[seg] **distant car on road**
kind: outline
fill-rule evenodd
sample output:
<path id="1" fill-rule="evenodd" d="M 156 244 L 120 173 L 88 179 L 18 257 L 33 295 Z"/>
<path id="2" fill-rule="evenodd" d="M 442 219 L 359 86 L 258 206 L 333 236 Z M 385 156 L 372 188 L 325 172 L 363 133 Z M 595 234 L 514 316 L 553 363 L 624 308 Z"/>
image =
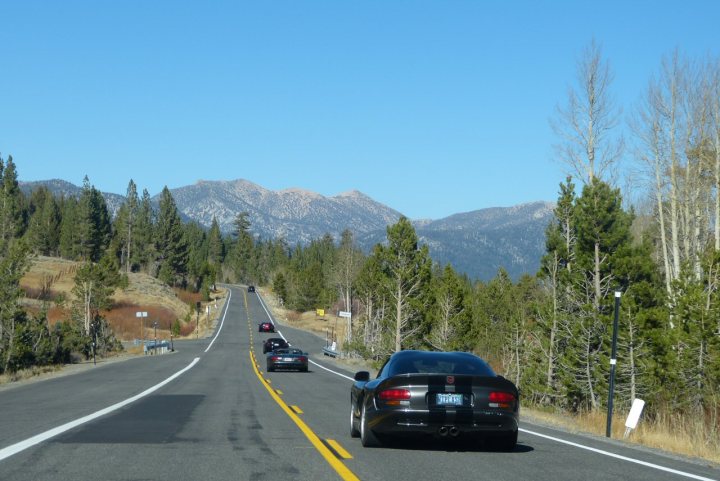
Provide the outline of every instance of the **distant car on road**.
<path id="1" fill-rule="evenodd" d="M 255 286 L 253 285 L 249 285 L 247 288 L 247 292 L 250 293 L 255 293 Z"/>
<path id="2" fill-rule="evenodd" d="M 269 338 L 264 342 L 263 347 L 263 354 L 267 353 L 279 348 L 288 348 L 291 346 L 284 339 L 280 338 Z"/>
<path id="3" fill-rule="evenodd" d="M 351 403 L 350 432 L 352 437 L 360 437 L 363 447 L 380 446 L 385 436 L 407 435 L 416 438 L 423 435 L 438 438 L 485 438 L 488 445 L 507 451 L 513 451 L 517 443 L 519 416 L 519 392 L 512 382 L 496 374 L 484 360 L 470 353 L 415 351 L 410 350 L 395 352 L 383 366 L 375 379 L 371 380 L 369 372 L 361 371 L 355 374 L 355 382 L 351 388 Z"/>
<path id="4" fill-rule="evenodd" d="M 294 348 L 278 348 L 271 352 L 267 353 L 267 371 L 270 372 L 280 369 L 297 370 L 303 372 L 308 372 L 308 355 L 300 349 Z"/>
<path id="5" fill-rule="evenodd" d="M 273 333 L 275 332 L 275 328 L 273 323 L 271 322 L 263 322 L 259 324 L 259 332 L 268 332 Z"/>

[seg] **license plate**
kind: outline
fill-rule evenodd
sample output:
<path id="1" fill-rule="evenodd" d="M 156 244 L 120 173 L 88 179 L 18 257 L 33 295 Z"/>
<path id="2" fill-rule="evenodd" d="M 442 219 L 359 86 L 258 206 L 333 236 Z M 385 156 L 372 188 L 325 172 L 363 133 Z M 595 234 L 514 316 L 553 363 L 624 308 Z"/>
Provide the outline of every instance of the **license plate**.
<path id="1" fill-rule="evenodd" d="M 283 358 L 283 361 L 286 362 L 293 362 L 294 360 L 294 358 L 290 357 L 286 357 L 288 358 Z"/>
<path id="2" fill-rule="evenodd" d="M 463 406 L 463 395 L 454 393 L 438 393 L 436 399 L 436 403 L 440 405 Z"/>

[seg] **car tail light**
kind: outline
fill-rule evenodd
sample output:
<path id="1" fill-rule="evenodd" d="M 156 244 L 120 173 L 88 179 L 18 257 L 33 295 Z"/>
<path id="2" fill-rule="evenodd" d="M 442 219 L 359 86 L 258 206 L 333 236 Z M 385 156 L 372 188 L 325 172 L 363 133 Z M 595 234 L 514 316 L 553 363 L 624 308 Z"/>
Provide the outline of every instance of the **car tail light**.
<path id="1" fill-rule="evenodd" d="M 405 389 L 390 389 L 382 391 L 378 394 L 379 399 L 387 401 L 392 400 L 406 400 L 410 399 L 411 395 L 409 390 Z"/>
<path id="2" fill-rule="evenodd" d="M 307 362 L 307 357 L 303 356 L 300 356 L 299 359 L 302 362 Z"/>
<path id="3" fill-rule="evenodd" d="M 515 401 L 516 397 L 512 393 L 502 392 L 491 392 L 489 396 L 489 402 L 494 403 L 502 403 L 506 404 Z"/>
<path id="4" fill-rule="evenodd" d="M 279 356 L 273 356 L 271 357 L 272 361 L 280 361 L 281 359 L 281 357 Z"/>

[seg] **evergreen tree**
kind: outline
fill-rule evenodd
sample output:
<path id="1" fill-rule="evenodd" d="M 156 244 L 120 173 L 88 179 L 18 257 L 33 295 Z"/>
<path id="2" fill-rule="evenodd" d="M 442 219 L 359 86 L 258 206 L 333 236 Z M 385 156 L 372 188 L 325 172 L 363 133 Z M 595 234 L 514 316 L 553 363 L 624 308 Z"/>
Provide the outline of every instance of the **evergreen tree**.
<path id="1" fill-rule="evenodd" d="M 60 243 L 59 247 L 61 256 L 67 259 L 75 260 L 79 258 L 80 254 L 80 239 L 78 231 L 79 205 L 78 201 L 73 196 L 65 199 L 61 199 L 62 211 L 60 230 Z"/>
<path id="2" fill-rule="evenodd" d="M 25 225 L 24 196 L 20 190 L 16 168 L 11 155 L 7 160 L 4 164 L 3 160 L 0 156 L 0 171 L 2 174 L 2 182 L 0 194 L 0 252 L 7 252 L 8 246 L 14 239 L 18 238 L 24 233 Z"/>
<path id="3" fill-rule="evenodd" d="M 214 266 L 218 266 L 224 261 L 224 245 L 218 222 L 214 216 L 213 218 L 211 226 L 207 236 L 207 261 Z"/>
<path id="4" fill-rule="evenodd" d="M 37 254 L 49 256 L 58 254 L 59 250 L 61 217 L 59 205 L 54 197 L 46 187 L 41 187 L 33 192 L 30 204 L 31 207 L 26 236 L 30 249 Z"/>
<path id="5" fill-rule="evenodd" d="M 11 244 L 4 253 L 0 253 L 0 298 L 0 374 L 6 370 L 14 371 L 22 366 L 26 350 L 26 341 L 23 337 L 22 326 L 27 320 L 26 315 L 19 302 L 24 294 L 18 283 L 29 267 L 28 251 L 23 242 Z"/>
<path id="6" fill-rule="evenodd" d="M 95 187 L 91 185 L 87 176 L 83 180 L 83 189 L 78 206 L 78 215 L 76 227 L 78 231 L 79 249 L 80 258 L 97 263 L 104 254 L 109 245 L 111 238 L 111 223 L 106 203 L 102 195 Z"/>
<path id="7" fill-rule="evenodd" d="M 417 235 L 410 221 L 402 216 L 397 223 L 387 228 L 388 246 L 381 245 L 377 251 L 381 268 L 387 280 L 388 295 L 392 303 L 392 307 L 389 312 L 389 316 L 392 321 L 392 335 L 395 351 L 399 351 L 406 347 L 417 345 L 417 341 L 414 337 L 421 328 L 423 307 L 428 303 L 427 288 L 431 273 L 431 262 L 428 252 L 427 246 L 418 247 Z"/>
<path id="8" fill-rule="evenodd" d="M 187 270 L 188 250 L 187 241 L 184 235 L 183 225 L 174 200 L 168 188 L 164 187 L 161 195 L 155 233 L 155 244 L 158 257 L 159 269 L 158 278 L 170 285 L 177 285 L 182 279 Z"/>
<path id="9" fill-rule="evenodd" d="M 132 234 L 134 248 L 131 254 L 131 263 L 135 265 L 149 273 L 156 274 L 155 262 L 156 258 L 155 237 L 155 219 L 150 196 L 146 188 L 144 190 L 139 205 L 136 221 L 136 225 Z"/>

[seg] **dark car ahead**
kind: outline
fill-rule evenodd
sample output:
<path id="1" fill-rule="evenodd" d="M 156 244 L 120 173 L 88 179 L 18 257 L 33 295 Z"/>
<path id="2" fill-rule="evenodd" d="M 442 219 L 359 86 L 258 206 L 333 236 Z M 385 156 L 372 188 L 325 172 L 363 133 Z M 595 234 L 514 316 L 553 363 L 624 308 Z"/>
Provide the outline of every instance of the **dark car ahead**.
<path id="1" fill-rule="evenodd" d="M 255 286 L 251 285 L 250 284 L 247 288 L 247 292 L 250 293 L 255 293 Z"/>
<path id="2" fill-rule="evenodd" d="M 308 372 L 308 355 L 301 350 L 296 348 L 278 348 L 271 352 L 267 353 L 266 359 L 267 361 L 267 371 L 270 372 L 280 369 L 297 370 L 303 372 Z"/>
<path id="3" fill-rule="evenodd" d="M 263 344 L 263 354 L 267 353 L 279 348 L 289 348 L 290 346 L 284 339 L 280 338 L 268 338 Z"/>
<path id="4" fill-rule="evenodd" d="M 486 439 L 490 446 L 509 451 L 514 449 L 517 442 L 519 415 L 519 392 L 512 382 L 496 374 L 484 360 L 470 353 L 453 352 L 401 351 L 393 354 L 379 371 L 376 379 L 371 380 L 368 371 L 357 372 L 351 391 L 351 404 L 350 431 L 352 437 L 360 437 L 364 447 L 381 446 L 384 436 L 408 435 L 413 436 L 426 435 L 438 438 L 478 437 Z"/>
<path id="5" fill-rule="evenodd" d="M 259 332 L 268 332 L 273 333 L 275 332 L 275 328 L 273 323 L 271 322 L 264 322 L 260 323 L 258 328 Z"/>

